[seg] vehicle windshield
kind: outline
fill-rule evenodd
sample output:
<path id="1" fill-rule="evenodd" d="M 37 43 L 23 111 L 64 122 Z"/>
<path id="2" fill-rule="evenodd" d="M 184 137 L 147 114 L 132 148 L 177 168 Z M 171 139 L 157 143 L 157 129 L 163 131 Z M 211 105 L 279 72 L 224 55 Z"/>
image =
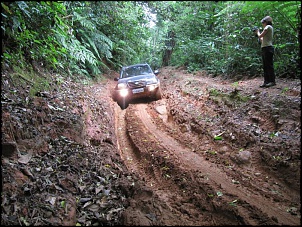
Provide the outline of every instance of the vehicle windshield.
<path id="1" fill-rule="evenodd" d="M 131 77 L 133 76 L 144 75 L 152 73 L 152 72 L 151 68 L 147 65 L 139 65 L 141 66 L 136 66 L 130 67 L 123 69 L 122 74 L 122 78 Z"/>

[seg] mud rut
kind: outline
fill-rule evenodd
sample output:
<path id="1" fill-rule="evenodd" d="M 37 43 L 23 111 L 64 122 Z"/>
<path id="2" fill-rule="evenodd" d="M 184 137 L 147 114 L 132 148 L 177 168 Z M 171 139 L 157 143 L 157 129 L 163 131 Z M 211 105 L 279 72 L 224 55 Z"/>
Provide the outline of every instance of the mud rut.
<path id="1" fill-rule="evenodd" d="M 263 196 L 256 185 L 246 187 L 242 184 L 234 184 L 232 176 L 221 170 L 214 164 L 209 162 L 199 155 L 195 153 L 166 133 L 159 128 L 154 118 L 160 118 L 165 124 L 169 124 L 168 117 L 165 110 L 165 101 L 163 98 L 161 108 L 161 113 L 156 112 L 154 106 L 150 103 L 139 103 L 131 105 L 125 110 L 121 110 L 119 106 L 115 105 L 116 132 L 118 140 L 118 144 L 121 156 L 129 170 L 137 174 L 150 188 L 157 200 L 152 202 L 158 206 L 153 213 L 152 224 L 165 225 L 237 225 L 246 224 L 250 225 L 271 224 L 281 224 L 297 225 L 300 221 L 285 211 L 285 207 L 276 206 L 276 203 L 269 198 Z"/>

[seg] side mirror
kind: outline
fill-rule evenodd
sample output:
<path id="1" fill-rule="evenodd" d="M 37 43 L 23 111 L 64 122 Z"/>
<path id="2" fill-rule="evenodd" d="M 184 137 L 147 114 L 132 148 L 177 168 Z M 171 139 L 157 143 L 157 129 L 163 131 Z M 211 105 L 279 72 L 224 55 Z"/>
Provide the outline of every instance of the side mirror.
<path id="1" fill-rule="evenodd" d="M 115 77 L 114 80 L 114 81 L 118 81 L 119 79 Z"/>
<path id="2" fill-rule="evenodd" d="M 159 73 L 159 70 L 155 70 L 154 73 L 156 75 L 160 74 Z"/>

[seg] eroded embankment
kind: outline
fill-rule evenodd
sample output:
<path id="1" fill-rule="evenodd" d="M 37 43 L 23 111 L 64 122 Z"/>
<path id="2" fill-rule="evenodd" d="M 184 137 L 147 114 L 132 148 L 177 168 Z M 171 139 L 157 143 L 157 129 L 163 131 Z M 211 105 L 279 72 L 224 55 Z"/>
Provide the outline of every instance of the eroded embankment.
<path id="1" fill-rule="evenodd" d="M 152 192 L 152 205 L 157 204 L 157 209 L 153 210 L 157 217 L 148 224 L 173 225 L 201 225 L 246 224 L 257 225 L 261 224 L 294 225 L 300 224 L 299 205 L 299 167 L 299 146 L 293 138 L 300 135 L 296 128 L 299 124 L 295 112 L 299 109 L 298 102 L 298 97 L 289 97 L 279 94 L 279 88 L 270 90 L 271 94 L 264 90 L 260 91 L 252 85 L 260 82 L 255 80 L 239 83 L 247 88 L 237 88 L 225 81 L 221 81 L 208 77 L 199 77 L 181 74 L 177 75 L 163 69 L 161 78 L 164 98 L 158 101 L 149 103 L 144 102 L 131 104 L 124 112 L 117 108 L 121 126 L 120 130 L 124 136 L 118 136 L 121 145 L 123 140 L 128 147 L 120 146 L 121 154 L 129 169 L 144 181 Z M 291 110 L 287 104 L 286 99 L 291 99 Z M 144 207 L 135 206 L 142 211 Z M 223 139 L 214 140 L 215 136 Z M 286 155 L 291 155 L 289 160 Z"/>
<path id="2" fill-rule="evenodd" d="M 145 172 L 141 175 L 147 179 L 151 178 L 158 194 L 166 198 L 165 202 L 174 208 L 174 212 L 179 213 L 189 214 L 189 220 L 194 224 L 206 224 L 200 220 L 207 220 L 207 224 L 219 223 L 220 224 L 259 224 L 263 223 L 270 224 L 276 224 L 277 218 L 274 216 L 276 213 L 265 199 L 258 195 L 254 195 L 250 198 L 250 192 L 239 186 L 231 183 L 232 181 L 227 175 L 205 160 L 201 157 L 183 147 L 171 137 L 157 129 L 146 109 L 147 105 L 143 104 L 128 107 L 125 118 L 127 124 L 126 128 L 135 153 L 140 166 Z M 192 213 L 199 218 L 192 219 Z"/>

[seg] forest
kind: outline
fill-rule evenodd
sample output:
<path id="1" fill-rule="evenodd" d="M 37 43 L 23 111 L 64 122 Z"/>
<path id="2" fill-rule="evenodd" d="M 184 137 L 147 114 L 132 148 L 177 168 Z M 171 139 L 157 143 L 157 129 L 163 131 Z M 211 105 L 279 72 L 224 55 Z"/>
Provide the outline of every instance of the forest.
<path id="1" fill-rule="evenodd" d="M 1 2 L 2 29 L 1 68 L 1 147 L 1 222 L 2 226 L 163 226 L 259 226 L 301 226 L 301 75 L 300 54 L 301 2 L 295 1 L 13 1 Z M 138 63 L 148 63 L 160 81 L 161 98 L 151 97 L 134 100 L 124 109 L 114 100 L 113 91 L 118 86 L 121 67 Z M 261 47 L 253 30 L 257 27 L 262 30 L 261 20 L 268 15 L 273 18 L 275 56 L 274 61 L 276 84 L 272 87 L 258 87 L 263 81 L 262 54 Z M 131 83 L 148 82 L 140 79 Z"/>
<path id="2" fill-rule="evenodd" d="M 2 69 L 22 70 L 30 68 L 35 71 L 35 63 L 50 71 L 71 76 L 77 74 L 85 75 L 88 80 L 101 78 L 103 73 L 109 70 L 118 70 L 121 66 L 143 62 L 147 62 L 154 68 L 165 66 L 185 66 L 189 72 L 204 70 L 214 75 L 223 75 L 230 78 L 236 75 L 251 76 L 258 76 L 262 73 L 261 49 L 252 30 L 254 26 L 261 28 L 261 19 L 267 15 L 273 17 L 275 55 L 274 64 L 277 77 L 283 77 L 300 78 L 300 55 L 301 1 L 144 1 L 15 1 L 13 2 L 1 2 L 2 62 Z"/>

